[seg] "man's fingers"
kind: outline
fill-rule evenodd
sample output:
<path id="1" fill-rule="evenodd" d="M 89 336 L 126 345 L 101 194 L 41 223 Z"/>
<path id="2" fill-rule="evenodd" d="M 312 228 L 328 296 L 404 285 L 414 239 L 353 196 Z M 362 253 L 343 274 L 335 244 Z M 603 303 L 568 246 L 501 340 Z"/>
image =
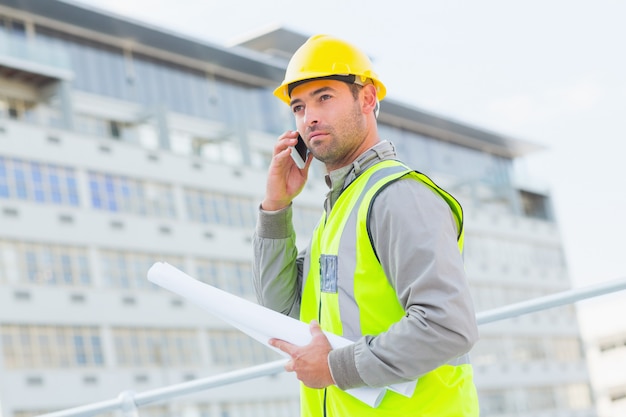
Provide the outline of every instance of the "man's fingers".
<path id="1" fill-rule="evenodd" d="M 285 365 L 284 367 L 285 371 L 289 372 L 293 372 L 295 370 L 294 368 L 294 364 L 293 360 L 289 360 Z"/>
<path id="2" fill-rule="evenodd" d="M 312 334 L 323 333 L 319 324 L 316 320 L 312 320 L 310 323 L 310 330 L 311 334 Z"/>
<path id="3" fill-rule="evenodd" d="M 280 339 L 270 339 L 269 342 L 270 345 L 277 348 L 282 351 L 290 355 L 291 356 L 296 346 L 290 343 Z"/>
<path id="4" fill-rule="evenodd" d="M 322 330 L 319 324 L 316 320 L 312 320 L 310 324 L 310 331 L 313 340 L 321 338 L 328 340 L 326 336 Z"/>

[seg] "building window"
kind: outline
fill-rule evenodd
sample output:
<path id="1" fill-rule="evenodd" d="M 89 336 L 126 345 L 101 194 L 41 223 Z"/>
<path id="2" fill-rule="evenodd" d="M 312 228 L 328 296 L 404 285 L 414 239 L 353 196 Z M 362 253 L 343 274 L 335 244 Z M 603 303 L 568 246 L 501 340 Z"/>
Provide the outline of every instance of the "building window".
<path id="1" fill-rule="evenodd" d="M 482 390 L 480 393 L 480 415 L 498 415 L 503 414 L 512 408 L 513 405 L 509 399 L 508 400 L 507 392 L 502 390 Z"/>
<path id="2" fill-rule="evenodd" d="M 552 387 L 534 387 L 526 390 L 526 410 L 530 411 L 534 411 L 551 410 L 556 408 L 556 404 L 555 395 L 554 391 Z"/>
<path id="3" fill-rule="evenodd" d="M 472 362 L 476 367 L 480 368 L 488 366 L 493 366 L 499 364 L 506 357 L 507 347 L 506 341 L 503 338 L 489 337 L 484 336 L 476 343 L 471 352 Z"/>
<path id="4" fill-rule="evenodd" d="M 237 330 L 220 330 L 216 329 L 208 332 L 209 341 L 213 364 L 223 366 L 247 366 L 254 365 L 279 359 L 280 355 L 249 336 Z"/>
<path id="5" fill-rule="evenodd" d="M 43 27 L 39 26 L 36 29 L 36 40 L 49 50 L 62 50 L 67 57 L 75 77 L 72 81 L 72 87 L 76 89 L 115 98 L 127 100 L 132 98 L 133 92 L 127 85 L 128 68 L 122 49 L 80 38 Z"/>
<path id="6" fill-rule="evenodd" d="M 158 254 L 137 253 L 125 251 L 109 250 L 100 250 L 101 267 L 104 285 L 108 287 L 122 289 L 158 289 L 159 287 L 147 280 L 146 273 L 153 264 L 158 261 L 165 261 L 180 268 L 183 263 L 182 258 L 174 256 L 166 256 Z"/>
<path id="7" fill-rule="evenodd" d="M 576 362 L 581 360 L 583 356 L 581 342 L 578 338 L 572 337 L 558 337 L 554 336 L 549 342 L 552 346 L 552 355 L 554 359 L 559 362 Z"/>
<path id="8" fill-rule="evenodd" d="M 102 343 L 97 327 L 79 327 L 24 325 L 13 325 L 7 324 L 0 326 L 2 339 L 4 366 L 9 369 L 103 367 L 105 360 L 102 349 Z"/>
<path id="9" fill-rule="evenodd" d="M 173 191 L 171 186 L 153 182 L 141 181 L 121 176 L 93 172 L 89 172 L 89 184 L 91 195 L 92 208 L 108 211 L 165 218 L 175 218 L 176 214 Z"/>
<path id="10" fill-rule="evenodd" d="M 128 367 L 136 367 L 155 366 L 159 367 L 170 366 L 197 366 L 201 364 L 201 359 L 197 334 L 194 330 L 177 329 L 115 328 L 113 333 L 116 355 L 119 366 Z"/>
<path id="11" fill-rule="evenodd" d="M 205 405 L 199 409 L 199 416 L 206 417 L 246 417 L 250 416 L 259 417 L 291 417 L 299 414 L 300 411 L 298 399 L 289 399 L 279 400 L 251 401 L 223 402 L 217 406 L 220 414 L 211 414 L 211 410 L 215 410 L 216 406 Z"/>
<path id="12" fill-rule="evenodd" d="M 205 282 L 222 290 L 238 296 L 250 299 L 254 299 L 255 295 L 251 277 L 252 275 L 250 262 L 242 262 L 218 260 L 196 259 L 196 278 L 201 281 Z"/>
<path id="13" fill-rule="evenodd" d="M 626 401 L 626 386 L 621 387 L 612 389 L 611 393 L 610 394 L 610 398 L 612 402 L 622 402 Z"/>
<path id="14" fill-rule="evenodd" d="M 605 338 L 605 339 L 599 342 L 599 349 L 601 353 L 611 352 L 612 351 L 626 349 L 626 334 L 620 334 L 609 338 Z"/>
<path id="15" fill-rule="evenodd" d="M 0 259 L 0 281 L 7 281 L 9 276 L 15 282 L 61 286 L 91 286 L 92 282 L 87 253 L 85 249 L 79 247 L 22 242 L 0 241 L 0 245 L 3 255 Z"/>
<path id="16" fill-rule="evenodd" d="M 0 198 L 13 198 L 41 203 L 49 203 L 63 205 L 78 206 L 79 202 L 76 175 L 73 169 L 50 164 L 20 160 L 0 156 Z"/>
<path id="17" fill-rule="evenodd" d="M 154 405 L 152 406 L 142 406 L 139 410 L 139 415 L 142 417 L 170 417 L 174 414 L 169 410 L 167 405 Z"/>
<path id="18" fill-rule="evenodd" d="M 321 219 L 323 210 L 320 205 L 316 207 L 307 207 L 294 204 L 293 209 L 293 224 L 295 229 L 299 236 L 310 236 L 310 235 Z"/>
<path id="19" fill-rule="evenodd" d="M 512 347 L 510 357 L 514 362 L 520 363 L 537 361 L 546 359 L 546 350 L 544 344 L 544 339 L 540 337 L 527 337 L 519 336 L 512 339 Z"/>
<path id="20" fill-rule="evenodd" d="M 124 141 L 133 142 L 138 139 L 137 127 L 132 124 L 114 120 L 106 119 L 90 115 L 80 114 L 76 114 L 74 117 L 74 125 L 77 132 L 91 136 L 94 136 Z"/>
<path id="21" fill-rule="evenodd" d="M 519 193 L 521 199 L 523 211 L 526 216 L 539 219 L 547 220 L 551 219 L 549 211 L 548 202 L 548 198 L 544 195 L 539 194 L 523 190 L 520 190 Z"/>
<path id="22" fill-rule="evenodd" d="M 252 198 L 214 192 L 186 189 L 184 191 L 187 209 L 187 214 L 190 221 L 231 226 L 236 227 L 254 227 L 256 221 L 258 201 Z"/>
<path id="23" fill-rule="evenodd" d="M 40 415 L 51 413 L 58 410 L 54 409 L 44 410 L 39 409 L 41 410 L 16 410 L 13 412 L 13 416 L 16 417 L 36 417 Z"/>
<path id="24" fill-rule="evenodd" d="M 566 400 L 567 408 L 571 410 L 584 410 L 592 408 L 593 404 L 592 399 L 591 390 L 589 385 L 584 383 L 578 383 L 576 384 L 569 384 L 564 387 L 565 394 L 564 396 Z"/>

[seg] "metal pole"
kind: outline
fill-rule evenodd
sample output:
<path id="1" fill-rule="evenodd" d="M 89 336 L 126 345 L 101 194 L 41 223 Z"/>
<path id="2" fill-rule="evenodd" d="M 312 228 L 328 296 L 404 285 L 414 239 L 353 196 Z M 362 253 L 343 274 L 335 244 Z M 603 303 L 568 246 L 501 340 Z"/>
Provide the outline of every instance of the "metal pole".
<path id="1" fill-rule="evenodd" d="M 271 375 L 283 372 L 287 359 L 283 359 L 276 361 L 248 368 L 214 376 L 173 385 L 143 392 L 135 395 L 134 399 L 137 406 L 140 406 L 165 400 L 187 394 L 204 390 L 210 388 L 226 385 L 259 377 Z"/>
<path id="2" fill-rule="evenodd" d="M 565 291 L 521 302 L 490 310 L 477 314 L 477 323 L 480 325 L 542 310 L 567 304 L 573 303 L 580 300 L 610 293 L 626 289 L 626 277 L 597 284 Z"/>
<path id="3" fill-rule="evenodd" d="M 89 417 L 108 411 L 122 410 L 124 417 L 137 417 L 137 407 L 156 402 L 162 402 L 168 399 L 214 387 L 222 386 L 263 376 L 271 375 L 283 372 L 287 359 L 281 360 L 205 378 L 147 391 L 137 394 L 131 391 L 124 391 L 115 399 L 41 415 L 38 417 Z"/>
<path id="4" fill-rule="evenodd" d="M 90 404 L 73 408 L 40 415 L 40 417 L 84 417 L 93 416 L 104 412 L 120 410 L 121 403 L 119 397 L 118 398 Z"/>
<path id="5" fill-rule="evenodd" d="M 223 374 L 156 389 L 136 394 L 131 391 L 123 391 L 116 400 L 111 400 L 42 415 L 39 417 L 86 417 L 95 415 L 102 412 L 122 409 L 127 413 L 123 415 L 137 417 L 136 407 L 152 403 L 163 402 L 168 399 L 214 387 L 222 386 L 263 376 L 271 375 L 283 372 L 286 359 L 281 360 Z M 569 290 L 487 311 L 477 314 L 476 318 L 479 325 L 485 324 L 533 312 L 576 302 L 585 299 L 626 289 L 626 277 L 598 284 Z"/>
<path id="6" fill-rule="evenodd" d="M 135 399 L 135 393 L 132 391 L 124 391 L 117 397 L 120 402 L 120 408 L 122 412 L 123 417 L 138 417 L 138 410 L 137 405 Z"/>

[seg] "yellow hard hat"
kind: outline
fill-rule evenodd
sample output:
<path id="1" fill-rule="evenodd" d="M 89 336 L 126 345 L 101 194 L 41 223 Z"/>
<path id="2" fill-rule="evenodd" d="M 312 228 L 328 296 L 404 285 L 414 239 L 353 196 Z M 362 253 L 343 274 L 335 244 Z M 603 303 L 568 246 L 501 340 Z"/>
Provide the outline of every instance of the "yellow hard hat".
<path id="1" fill-rule="evenodd" d="M 372 64 L 367 55 L 349 43 L 327 35 L 316 35 L 309 38 L 294 54 L 289 62 L 283 82 L 278 88 L 274 90 L 274 95 L 286 103 L 290 105 L 290 93 L 295 86 L 312 79 L 329 78 L 360 84 L 365 84 L 369 78 L 377 90 L 377 99 L 382 100 L 386 94 L 386 88 L 372 68 Z"/>

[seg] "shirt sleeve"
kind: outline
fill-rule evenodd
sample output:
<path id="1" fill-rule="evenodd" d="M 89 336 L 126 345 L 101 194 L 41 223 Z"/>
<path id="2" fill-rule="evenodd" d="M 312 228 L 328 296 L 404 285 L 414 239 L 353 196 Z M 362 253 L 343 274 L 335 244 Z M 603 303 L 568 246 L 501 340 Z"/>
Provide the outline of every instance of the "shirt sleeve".
<path id="1" fill-rule="evenodd" d="M 385 332 L 375 336 L 364 336 L 351 346 L 331 351 L 329 363 L 336 385 L 343 389 L 365 386 L 379 387 L 412 380 L 470 351 L 478 336 L 475 314 L 461 255 L 457 243 L 457 228 L 451 209 L 441 197 L 425 185 L 412 179 L 402 179 L 387 186 L 376 198 L 371 211 L 370 226 L 374 247 L 387 276 L 405 310 L 405 316 Z"/>
<path id="2" fill-rule="evenodd" d="M 265 211 L 259 208 L 257 226 L 253 236 L 253 282 L 257 299 L 260 304 L 273 310 L 295 318 L 299 318 L 299 312 L 302 276 L 302 269 L 304 253 L 298 255 L 295 241 L 296 237 L 292 222 L 292 206 L 276 211 Z"/>

